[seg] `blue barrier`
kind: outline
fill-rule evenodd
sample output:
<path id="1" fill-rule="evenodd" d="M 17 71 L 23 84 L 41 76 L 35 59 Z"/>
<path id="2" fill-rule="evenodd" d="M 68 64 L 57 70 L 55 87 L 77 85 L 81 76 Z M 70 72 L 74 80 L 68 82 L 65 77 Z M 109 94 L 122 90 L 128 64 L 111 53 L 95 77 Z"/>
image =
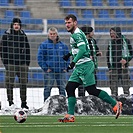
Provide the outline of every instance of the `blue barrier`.
<path id="1" fill-rule="evenodd" d="M 29 68 L 28 81 L 28 86 L 31 87 L 43 87 L 44 85 L 43 81 L 44 79 L 44 74 L 42 69 L 38 67 L 31 67 Z M 108 86 L 109 84 L 108 85 L 109 80 L 108 75 L 108 68 L 106 67 L 99 67 L 98 69 L 97 76 L 98 82 L 98 86 Z M 0 87 L 5 87 L 4 82 L 5 84 L 5 70 L 4 68 L 0 68 Z M 133 67 L 129 67 L 130 72 L 130 76 L 132 82 L 133 80 Z M 16 83 L 18 83 L 18 77 L 16 77 L 15 80 Z"/>
<path id="2" fill-rule="evenodd" d="M 100 82 L 101 81 L 109 80 L 108 76 L 107 72 L 108 74 L 108 68 L 106 67 L 99 67 L 98 70 L 97 74 L 97 78 Z M 133 67 L 129 67 L 130 75 L 130 79 L 133 80 Z"/>

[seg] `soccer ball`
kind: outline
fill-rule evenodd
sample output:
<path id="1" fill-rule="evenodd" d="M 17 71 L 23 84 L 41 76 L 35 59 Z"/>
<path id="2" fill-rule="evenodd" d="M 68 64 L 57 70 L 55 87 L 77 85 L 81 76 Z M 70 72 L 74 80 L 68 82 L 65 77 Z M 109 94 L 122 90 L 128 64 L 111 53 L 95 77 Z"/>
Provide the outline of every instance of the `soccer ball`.
<path id="1" fill-rule="evenodd" d="M 23 110 L 17 110 L 14 115 L 14 119 L 19 123 L 24 123 L 26 120 L 27 119 L 27 115 L 25 111 Z"/>

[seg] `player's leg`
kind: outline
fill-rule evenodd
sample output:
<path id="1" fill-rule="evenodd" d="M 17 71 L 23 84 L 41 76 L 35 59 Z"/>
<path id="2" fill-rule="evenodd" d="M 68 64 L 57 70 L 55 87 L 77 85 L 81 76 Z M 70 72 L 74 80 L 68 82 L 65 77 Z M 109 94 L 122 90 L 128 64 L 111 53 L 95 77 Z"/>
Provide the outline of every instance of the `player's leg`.
<path id="1" fill-rule="evenodd" d="M 76 67 L 70 77 L 67 85 L 66 86 L 66 90 L 68 97 L 68 114 L 74 115 L 74 111 L 76 102 L 75 91 L 76 88 L 79 87 L 80 84 L 81 86 L 82 82 L 80 78 L 78 69 L 79 69 L 76 65 Z"/>
<path id="2" fill-rule="evenodd" d="M 66 86 L 66 90 L 68 97 L 68 114 L 67 114 L 62 118 L 58 119 L 59 122 L 74 122 L 75 120 L 74 114 L 76 101 L 75 93 L 75 89 L 79 86 L 79 83 L 68 81 L 68 84 Z"/>
<path id="3" fill-rule="evenodd" d="M 95 85 L 91 85 L 91 86 L 86 87 L 86 91 L 91 95 L 93 95 L 103 100 L 103 101 L 108 103 L 111 104 L 112 108 L 113 106 L 113 110 L 116 114 L 116 120 L 118 118 L 121 112 L 122 108 L 122 103 L 117 101 L 110 96 L 109 96 L 107 92 L 103 91 L 104 90 L 97 89 Z"/>
<path id="4" fill-rule="evenodd" d="M 85 71 L 84 73 L 85 73 L 84 77 L 82 77 L 83 80 L 84 78 L 83 83 L 85 83 L 86 88 L 85 88 L 90 95 L 92 95 L 96 96 L 106 102 L 112 105 L 113 109 L 118 103 L 119 106 L 117 108 L 117 113 L 115 109 L 114 111 L 116 112 L 116 118 L 118 118 L 118 117 L 121 112 L 122 104 L 119 102 L 118 102 L 110 96 L 104 91 L 96 88 L 95 82 L 94 69 L 93 70 L 94 65 L 90 62 L 88 67 Z"/>
<path id="5" fill-rule="evenodd" d="M 69 80 L 66 86 L 66 90 L 68 98 L 68 114 L 65 115 L 64 118 L 59 119 L 60 122 L 74 122 L 75 120 L 74 114 L 76 101 L 75 93 L 75 89 L 81 84 L 82 84 L 82 82 L 78 75 L 77 70 L 77 68 L 75 68 L 69 79 Z"/>
<path id="6" fill-rule="evenodd" d="M 75 105 L 76 103 L 75 90 L 79 85 L 79 83 L 69 81 L 66 87 L 66 91 L 68 96 L 68 114 L 74 115 Z"/>
<path id="7" fill-rule="evenodd" d="M 110 106 L 114 107 L 116 104 L 117 103 L 115 99 L 114 99 L 110 96 L 109 96 L 107 92 L 103 91 L 104 90 L 97 89 L 95 85 L 91 85 L 91 86 L 86 87 L 86 90 L 89 94 L 97 97 L 110 104 L 112 105 Z"/>
<path id="8" fill-rule="evenodd" d="M 113 107 L 116 105 L 116 100 L 115 100 L 106 93 L 106 92 L 96 88 L 95 82 L 94 69 L 94 63 L 93 65 L 90 61 L 88 68 L 89 69 L 86 69 L 84 78 L 83 83 L 87 83 L 85 85 L 86 87 L 85 88 L 87 92 L 91 95 L 97 96 L 98 97 L 104 101 L 111 104 Z"/>

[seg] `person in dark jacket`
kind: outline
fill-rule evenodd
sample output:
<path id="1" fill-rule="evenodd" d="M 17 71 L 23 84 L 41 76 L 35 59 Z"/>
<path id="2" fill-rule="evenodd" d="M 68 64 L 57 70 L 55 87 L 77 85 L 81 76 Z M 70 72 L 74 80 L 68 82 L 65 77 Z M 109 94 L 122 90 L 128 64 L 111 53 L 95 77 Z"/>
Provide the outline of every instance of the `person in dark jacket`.
<path id="1" fill-rule="evenodd" d="M 65 90 L 66 80 L 67 80 L 66 77 L 67 76 L 66 73 L 67 72 L 66 69 L 69 63 L 69 59 L 68 61 L 64 61 L 62 57 L 67 53 L 68 53 L 68 48 L 66 44 L 65 45 L 62 41 L 61 42 L 58 34 L 58 30 L 54 27 L 50 27 L 48 31 L 48 39 L 41 43 L 38 49 L 38 55 L 37 55 L 39 67 L 40 66 L 44 72 L 44 102 L 50 95 L 52 87 L 54 87 L 54 81 L 56 81 L 58 89 L 59 89 L 59 94 L 62 95 L 66 96 Z"/>
<path id="2" fill-rule="evenodd" d="M 129 88 L 130 90 L 130 81 L 129 70 L 128 65 L 129 67 L 129 62 L 130 62 L 133 56 L 133 52 L 132 47 L 130 43 L 130 40 L 125 37 L 121 32 L 121 28 L 119 27 L 113 27 L 110 29 L 110 33 L 111 41 L 109 41 L 109 43 L 107 51 L 107 64 L 109 71 L 110 84 L 111 94 L 115 96 L 118 96 L 118 84 L 120 79 L 121 81 L 121 86 L 123 87 L 123 91 L 125 95 L 130 95 Z"/>
<path id="3" fill-rule="evenodd" d="M 98 63 L 97 56 L 102 56 L 102 52 L 100 51 L 99 50 L 99 46 L 98 48 L 97 43 L 95 39 L 93 38 L 94 34 L 94 29 L 91 27 L 84 25 L 86 26 L 81 27 L 81 29 L 85 34 L 88 40 L 89 46 L 90 46 L 91 58 L 93 60 L 95 67 L 95 73 L 96 85 L 97 83 L 97 78 L 96 74 L 98 67 Z M 78 96 L 85 96 L 85 89 L 81 86 L 79 86 L 78 91 Z"/>
<path id="4" fill-rule="evenodd" d="M 26 101 L 27 97 L 26 94 L 28 78 L 28 68 L 30 64 L 30 48 L 27 36 L 21 28 L 21 20 L 18 18 L 13 18 L 13 20 L 9 29 L 4 32 L 6 33 L 2 36 L 1 45 L 1 57 L 3 64 L 5 68 L 5 72 L 6 74 L 5 79 L 5 83 L 7 90 L 7 97 L 9 102 L 9 106 L 12 108 L 14 107 L 13 96 L 13 90 L 15 77 L 18 76 L 20 88 L 21 107 L 24 108 L 29 109 L 29 108 Z"/>

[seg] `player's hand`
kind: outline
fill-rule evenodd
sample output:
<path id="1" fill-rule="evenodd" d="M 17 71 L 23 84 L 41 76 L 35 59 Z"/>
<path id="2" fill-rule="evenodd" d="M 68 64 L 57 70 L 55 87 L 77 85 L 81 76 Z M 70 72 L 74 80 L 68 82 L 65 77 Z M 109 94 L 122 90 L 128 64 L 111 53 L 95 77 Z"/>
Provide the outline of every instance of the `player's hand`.
<path id="1" fill-rule="evenodd" d="M 73 69 L 75 65 L 74 61 L 73 63 L 72 61 L 69 66 L 67 68 L 67 72 L 69 72 L 69 70 Z"/>
<path id="2" fill-rule="evenodd" d="M 64 55 L 63 58 L 65 61 L 69 61 L 68 60 L 71 55 L 69 52 L 68 54 Z"/>

